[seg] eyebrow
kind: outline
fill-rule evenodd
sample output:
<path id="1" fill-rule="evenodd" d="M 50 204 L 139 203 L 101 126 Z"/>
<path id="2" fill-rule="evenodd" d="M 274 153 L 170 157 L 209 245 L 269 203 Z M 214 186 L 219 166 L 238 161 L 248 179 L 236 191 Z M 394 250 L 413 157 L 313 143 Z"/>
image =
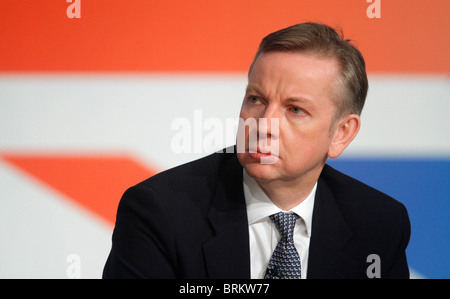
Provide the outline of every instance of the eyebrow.
<path id="1" fill-rule="evenodd" d="M 297 103 L 309 104 L 311 103 L 311 99 L 307 98 L 309 97 L 299 96 L 293 96 L 284 100 L 285 102 L 292 103 L 299 102 Z M 267 98 L 267 97 L 263 91 L 262 90 L 262 89 L 255 85 L 251 84 L 249 84 L 246 89 L 246 94 L 247 94 L 251 92 L 255 92 L 265 98 Z"/>
<path id="2" fill-rule="evenodd" d="M 284 101 L 291 103 L 300 102 L 298 103 L 309 104 L 311 103 L 311 100 L 305 97 L 291 97 L 287 99 Z"/>
<path id="3" fill-rule="evenodd" d="M 253 91 L 254 92 L 255 92 L 265 97 L 265 93 L 257 86 L 252 84 L 248 84 L 246 90 L 246 94 Z"/>

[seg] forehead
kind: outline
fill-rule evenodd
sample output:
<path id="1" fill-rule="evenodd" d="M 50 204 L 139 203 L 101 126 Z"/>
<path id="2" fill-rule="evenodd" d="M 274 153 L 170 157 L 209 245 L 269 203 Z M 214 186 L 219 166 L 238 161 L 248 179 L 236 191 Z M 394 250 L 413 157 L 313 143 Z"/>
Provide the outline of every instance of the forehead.
<path id="1" fill-rule="evenodd" d="M 249 74 L 248 81 L 250 88 L 267 93 L 276 93 L 279 97 L 286 93 L 306 93 L 311 95 L 309 96 L 333 97 L 337 84 L 339 73 L 339 69 L 337 61 L 333 58 L 323 57 L 310 53 L 288 52 L 268 52 L 260 55 L 256 60 Z"/>
<path id="2" fill-rule="evenodd" d="M 266 72 L 272 73 L 273 75 L 278 77 L 281 75 L 285 78 L 291 77 L 296 78 L 303 78 L 334 77 L 338 76 L 339 70 L 338 63 L 336 59 L 332 57 L 323 57 L 313 53 L 307 52 L 267 52 L 258 56 L 249 74 L 249 79 L 254 77 L 256 75 L 267 75 Z"/>

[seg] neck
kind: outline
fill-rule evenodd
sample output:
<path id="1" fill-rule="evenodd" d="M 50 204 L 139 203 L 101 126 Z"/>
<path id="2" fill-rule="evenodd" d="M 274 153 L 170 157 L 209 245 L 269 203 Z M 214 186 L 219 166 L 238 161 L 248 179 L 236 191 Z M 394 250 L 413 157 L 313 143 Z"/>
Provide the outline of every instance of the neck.
<path id="1" fill-rule="evenodd" d="M 318 179 L 320 172 L 318 174 L 300 178 L 293 180 L 284 180 L 262 181 L 257 181 L 258 184 L 265 193 L 273 203 L 281 209 L 287 211 L 293 208 L 298 205 L 306 199 L 311 192 Z"/>

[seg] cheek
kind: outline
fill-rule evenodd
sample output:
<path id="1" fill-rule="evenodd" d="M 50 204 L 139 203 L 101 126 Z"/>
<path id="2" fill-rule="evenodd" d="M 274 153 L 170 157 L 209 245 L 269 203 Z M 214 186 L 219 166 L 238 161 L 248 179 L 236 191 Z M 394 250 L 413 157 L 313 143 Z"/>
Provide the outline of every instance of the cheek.
<path id="1" fill-rule="evenodd" d="M 291 161 L 304 161 L 321 159 L 327 153 L 330 142 L 330 139 L 327 128 L 323 127 L 316 127 L 312 128 L 304 128 L 293 130 L 285 130 L 281 132 L 280 147 L 280 155 L 284 154 Z"/>

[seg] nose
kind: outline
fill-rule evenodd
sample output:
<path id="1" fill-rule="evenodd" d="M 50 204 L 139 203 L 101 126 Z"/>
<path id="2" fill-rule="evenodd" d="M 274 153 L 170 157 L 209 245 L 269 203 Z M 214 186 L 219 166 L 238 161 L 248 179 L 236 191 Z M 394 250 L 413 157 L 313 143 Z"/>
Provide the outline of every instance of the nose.
<path id="1" fill-rule="evenodd" d="M 278 105 L 274 104 L 269 104 L 266 108 L 263 115 L 258 121 L 258 128 L 259 136 L 265 136 L 272 139 L 275 138 L 277 139 L 279 135 L 280 116 L 281 114 Z"/>

